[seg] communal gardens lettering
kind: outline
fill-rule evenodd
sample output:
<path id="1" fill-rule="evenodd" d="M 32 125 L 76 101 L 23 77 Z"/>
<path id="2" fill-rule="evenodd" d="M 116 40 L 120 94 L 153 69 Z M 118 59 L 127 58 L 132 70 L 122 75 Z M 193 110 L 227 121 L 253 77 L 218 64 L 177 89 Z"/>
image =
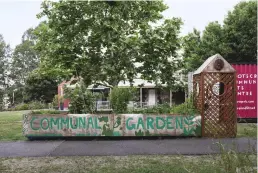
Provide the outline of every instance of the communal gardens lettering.
<path id="1" fill-rule="evenodd" d="M 45 135 L 58 134 L 61 136 L 140 136 L 163 135 L 178 136 L 182 135 L 191 136 L 199 136 L 201 132 L 201 124 L 193 120 L 196 118 L 193 116 L 187 116 L 155 115 L 130 114 L 114 115 L 100 115 L 84 114 L 77 115 L 69 114 L 65 116 L 49 116 L 31 115 L 25 120 L 28 122 L 24 122 L 27 136 L 40 134 Z"/>

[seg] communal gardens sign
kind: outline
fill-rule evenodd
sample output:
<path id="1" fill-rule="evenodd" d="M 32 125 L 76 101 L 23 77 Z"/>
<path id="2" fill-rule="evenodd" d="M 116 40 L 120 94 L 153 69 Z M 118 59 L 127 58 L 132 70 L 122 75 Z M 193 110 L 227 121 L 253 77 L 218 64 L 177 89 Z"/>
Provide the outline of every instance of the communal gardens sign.
<path id="1" fill-rule="evenodd" d="M 28 114 L 23 117 L 24 123 L 23 132 L 26 137 L 45 136 L 201 136 L 201 123 L 196 120 L 195 116 L 169 115 L 154 115 L 132 114 L 122 114 L 118 115 L 112 114 L 104 115 L 100 114 L 96 115 L 92 114 L 66 114 L 44 115 Z"/>

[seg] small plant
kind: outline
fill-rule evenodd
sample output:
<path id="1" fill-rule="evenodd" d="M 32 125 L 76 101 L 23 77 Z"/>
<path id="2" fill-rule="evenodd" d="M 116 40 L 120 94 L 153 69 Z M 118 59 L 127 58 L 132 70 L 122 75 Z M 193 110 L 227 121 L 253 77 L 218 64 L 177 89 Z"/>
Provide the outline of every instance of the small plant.
<path id="1" fill-rule="evenodd" d="M 257 159 L 254 159 L 253 155 L 254 156 L 257 158 L 257 154 L 255 150 L 252 149 L 257 147 L 255 146 L 257 145 L 253 146 L 249 143 L 249 147 L 247 149 L 246 153 L 240 153 L 237 148 L 237 146 L 234 142 L 232 149 L 225 149 L 225 147 L 222 143 L 218 142 L 217 145 L 220 151 L 218 162 L 217 164 L 221 169 L 222 170 L 228 173 L 235 173 L 236 171 L 245 173 L 254 172 L 258 172 L 253 168 L 257 167 Z"/>
<path id="2" fill-rule="evenodd" d="M 58 95 L 55 95 L 52 102 L 54 109 L 56 109 L 57 111 L 58 107 Z"/>

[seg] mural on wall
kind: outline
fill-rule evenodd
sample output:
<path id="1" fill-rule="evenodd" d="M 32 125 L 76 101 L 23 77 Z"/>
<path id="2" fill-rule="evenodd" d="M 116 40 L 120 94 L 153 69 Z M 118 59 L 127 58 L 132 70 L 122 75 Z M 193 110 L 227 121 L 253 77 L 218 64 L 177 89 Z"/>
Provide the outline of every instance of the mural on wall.
<path id="1" fill-rule="evenodd" d="M 149 115 L 137 114 L 105 115 L 81 114 L 70 114 L 66 115 L 24 115 L 23 120 L 23 131 L 24 135 L 28 137 L 33 136 L 201 136 L 201 122 L 197 120 L 195 116 L 166 115 Z"/>

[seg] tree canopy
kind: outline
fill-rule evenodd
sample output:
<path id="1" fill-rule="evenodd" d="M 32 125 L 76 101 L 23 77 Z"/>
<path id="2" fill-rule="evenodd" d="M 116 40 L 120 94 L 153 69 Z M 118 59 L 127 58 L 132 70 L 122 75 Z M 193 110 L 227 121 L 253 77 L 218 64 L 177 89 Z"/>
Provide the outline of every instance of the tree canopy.
<path id="1" fill-rule="evenodd" d="M 41 74 L 39 70 L 37 69 L 32 72 L 29 75 L 26 79 L 24 90 L 24 101 L 27 102 L 35 100 L 40 101 L 42 101 L 48 103 L 52 102 L 53 98 L 57 92 L 58 81 L 57 81 L 55 77 L 47 75 Z"/>
<path id="2" fill-rule="evenodd" d="M 34 28 L 30 28 L 26 31 L 25 31 L 22 37 L 22 43 L 16 46 L 12 55 L 11 74 L 10 76 L 14 82 L 15 85 L 20 86 L 24 86 L 25 82 L 26 79 L 30 72 L 37 68 L 39 65 L 39 57 L 37 52 L 34 48 L 36 39 L 35 35 L 33 33 Z"/>
<path id="3" fill-rule="evenodd" d="M 229 63 L 250 63 L 257 62 L 257 1 L 248 1 L 246 2 L 241 2 L 234 7 L 233 11 L 229 11 L 224 21 L 224 25 L 221 25 L 217 22 L 210 22 L 205 28 L 202 35 L 196 29 L 183 38 L 184 42 L 183 46 L 184 50 L 184 57 L 186 70 L 187 72 L 196 70 L 207 58 L 217 53 L 221 54 Z"/>
<path id="4" fill-rule="evenodd" d="M 0 110 L 4 109 L 3 108 L 3 100 L 6 89 L 8 86 L 9 82 L 9 78 L 8 78 L 10 65 L 10 54 L 11 52 L 10 47 L 4 40 L 3 36 L 0 33 Z"/>
<path id="5" fill-rule="evenodd" d="M 57 75 L 66 74 L 70 77 L 74 75 L 82 77 L 86 85 L 93 84 L 100 84 L 110 86 L 116 86 L 121 81 L 127 80 L 131 82 L 137 77 L 151 81 L 156 82 L 156 84 L 166 83 L 171 87 L 175 81 L 175 71 L 179 70 L 181 64 L 177 51 L 180 47 L 179 31 L 182 23 L 180 18 L 167 19 L 160 25 L 154 24 L 164 17 L 160 13 L 169 8 L 161 1 L 102 1 L 98 2 L 94 1 L 83 2 L 75 1 L 66 1 L 52 2 L 44 1 L 42 5 L 43 10 L 39 17 L 47 16 L 47 22 L 43 23 L 36 32 L 38 39 L 37 44 L 37 48 L 41 53 L 42 68 L 44 68 L 48 71 L 55 71 Z"/>

